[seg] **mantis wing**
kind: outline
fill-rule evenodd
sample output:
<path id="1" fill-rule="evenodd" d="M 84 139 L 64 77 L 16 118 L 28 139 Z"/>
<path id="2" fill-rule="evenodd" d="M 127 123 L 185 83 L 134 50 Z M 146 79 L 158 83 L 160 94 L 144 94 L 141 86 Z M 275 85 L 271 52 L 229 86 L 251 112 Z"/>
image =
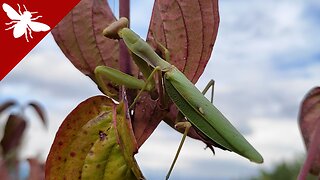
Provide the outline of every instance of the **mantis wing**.
<path id="1" fill-rule="evenodd" d="M 258 163 L 263 163 L 263 158 L 254 148 L 236 129 L 210 101 L 204 97 L 200 91 L 178 70 L 178 69 L 174 68 L 167 72 L 165 78 L 165 85 L 166 91 L 170 97 L 181 111 L 195 127 L 207 136 L 212 140 L 219 144 L 227 149 L 247 158 L 251 161 Z"/>

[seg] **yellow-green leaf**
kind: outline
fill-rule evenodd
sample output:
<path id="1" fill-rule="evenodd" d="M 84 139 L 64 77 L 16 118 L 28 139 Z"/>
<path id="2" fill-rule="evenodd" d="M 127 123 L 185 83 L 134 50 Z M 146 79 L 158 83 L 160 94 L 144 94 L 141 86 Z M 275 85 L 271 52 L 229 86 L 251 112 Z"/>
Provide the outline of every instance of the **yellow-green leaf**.
<path id="1" fill-rule="evenodd" d="M 73 110 L 64 121 L 58 131 L 56 137 L 49 154 L 46 165 L 46 179 L 144 179 L 142 174 L 133 156 L 137 151 L 136 143 L 128 117 L 122 103 L 119 105 L 115 104 L 112 100 L 104 96 L 96 96 L 84 101 Z"/>

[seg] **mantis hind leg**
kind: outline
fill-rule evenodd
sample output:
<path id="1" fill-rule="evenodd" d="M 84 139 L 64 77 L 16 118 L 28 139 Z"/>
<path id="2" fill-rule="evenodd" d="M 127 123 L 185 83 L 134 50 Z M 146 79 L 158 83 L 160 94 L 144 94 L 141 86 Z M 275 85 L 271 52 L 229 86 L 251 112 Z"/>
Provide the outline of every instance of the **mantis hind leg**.
<path id="1" fill-rule="evenodd" d="M 183 114 L 180 111 L 177 116 L 177 118 L 175 128 L 179 129 L 180 128 L 184 128 L 184 133 L 179 145 L 178 149 L 175 156 L 170 168 L 167 174 L 166 179 L 169 179 L 171 173 L 179 155 L 183 145 L 185 141 L 185 139 L 188 133 L 191 126 L 192 126 L 190 122 L 186 121 L 178 121 L 184 118 Z M 214 90 L 214 86 L 215 82 L 214 80 L 210 80 L 208 84 L 206 86 L 202 92 L 202 94 L 206 94 L 210 87 L 211 87 L 211 103 L 213 102 Z"/>
<path id="2" fill-rule="evenodd" d="M 181 140 L 177 151 L 173 161 L 169 170 L 166 176 L 166 180 L 168 180 L 175 164 L 179 155 L 186 138 L 187 135 L 191 126 L 192 126 L 190 122 L 186 121 L 187 122 L 179 122 L 174 126 L 177 128 L 183 128 L 185 129 L 184 132 L 183 136 Z"/>

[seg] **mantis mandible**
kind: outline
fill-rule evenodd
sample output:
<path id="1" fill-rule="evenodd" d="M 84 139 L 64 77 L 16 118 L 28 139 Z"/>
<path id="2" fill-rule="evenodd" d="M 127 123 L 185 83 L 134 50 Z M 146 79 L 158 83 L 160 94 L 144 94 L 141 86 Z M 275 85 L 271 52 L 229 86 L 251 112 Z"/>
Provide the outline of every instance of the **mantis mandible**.
<path id="1" fill-rule="evenodd" d="M 120 20 L 115 22 L 106 28 L 103 33 L 107 37 L 115 39 L 123 39 L 127 47 L 135 58 L 133 58 L 147 80 L 145 82 L 141 80 L 123 73 L 117 70 L 103 66 L 98 66 L 95 70 L 96 77 L 99 85 L 105 94 L 112 96 L 112 94 L 108 94 L 107 88 L 103 81 L 103 77 L 108 79 L 114 83 L 120 85 L 124 85 L 128 88 L 141 89 L 140 94 L 143 90 L 147 91 L 151 91 L 154 87 L 153 77 L 155 73 L 159 73 L 162 78 L 164 91 L 192 125 L 213 141 L 228 150 L 236 153 L 254 162 L 259 163 L 263 163 L 263 158 L 255 149 L 237 130 L 217 108 L 197 89 L 193 83 L 188 80 L 186 76 L 175 67 L 163 59 L 153 50 L 151 46 L 137 35 L 137 34 L 127 27 L 127 19 L 121 17 Z M 151 71 L 147 69 L 151 67 Z"/>

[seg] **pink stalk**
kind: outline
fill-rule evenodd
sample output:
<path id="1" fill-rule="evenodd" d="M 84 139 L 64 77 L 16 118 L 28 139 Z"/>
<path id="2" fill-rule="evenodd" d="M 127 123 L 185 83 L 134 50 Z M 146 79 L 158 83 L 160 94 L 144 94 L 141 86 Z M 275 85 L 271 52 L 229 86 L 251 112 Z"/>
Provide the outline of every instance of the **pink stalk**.
<path id="1" fill-rule="evenodd" d="M 126 47 L 126 46 L 122 40 L 120 40 L 119 43 L 119 50 L 120 56 L 119 54 L 120 71 L 121 71 L 127 74 L 132 75 L 130 59 L 130 56 Z M 126 17 L 129 21 L 130 23 L 130 0 L 119 0 L 119 17 Z M 120 93 L 120 101 L 122 98 L 125 94 L 124 88 L 122 86 Z M 130 94 L 129 92 L 128 96 L 129 102 L 131 99 Z"/>
<path id="2" fill-rule="evenodd" d="M 128 74 L 132 74 L 131 69 L 130 57 L 127 49 L 123 41 L 120 41 L 120 57 L 119 61 L 120 65 L 120 70 L 125 73 Z M 119 17 L 126 17 L 129 21 L 130 23 L 130 0 L 120 0 L 119 5 Z"/>

